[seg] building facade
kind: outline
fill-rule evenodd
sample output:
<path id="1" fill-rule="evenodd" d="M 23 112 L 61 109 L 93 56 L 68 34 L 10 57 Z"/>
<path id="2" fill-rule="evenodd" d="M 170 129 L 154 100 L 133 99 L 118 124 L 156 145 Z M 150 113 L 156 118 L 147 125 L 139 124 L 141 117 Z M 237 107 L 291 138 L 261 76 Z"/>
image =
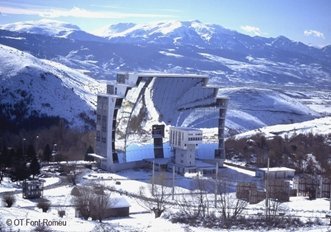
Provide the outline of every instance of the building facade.
<path id="1" fill-rule="evenodd" d="M 217 97 L 218 92 L 218 88 L 207 86 L 209 76 L 189 74 L 169 74 L 137 73 L 121 73 L 117 75 L 116 81 L 107 83 L 107 92 L 103 94 L 99 94 L 97 98 L 96 147 L 94 156 L 100 164 L 100 167 L 107 170 L 111 170 L 114 165 L 127 163 L 126 151 L 128 135 L 137 131 L 139 131 L 142 121 L 146 115 L 144 108 L 147 103 L 152 101 L 159 115 L 159 121 L 167 125 L 177 125 L 178 121 L 188 124 L 190 128 L 194 122 L 186 122 L 184 116 L 193 111 L 200 113 L 207 109 L 213 108 L 219 114 L 218 121 L 219 146 L 215 154 L 215 159 L 221 163 L 225 157 L 224 148 L 224 122 L 227 103 L 227 99 Z M 162 156 L 160 148 L 155 154 L 156 158 Z"/>
<path id="2" fill-rule="evenodd" d="M 194 168 L 195 170 L 196 162 L 195 164 L 196 156 L 196 149 L 198 145 L 202 143 L 202 131 L 197 129 L 189 128 L 170 127 L 169 142 L 173 154 L 174 160 L 174 164 L 178 170 L 176 171 L 182 173 L 186 171 L 183 169 Z"/>
<path id="3" fill-rule="evenodd" d="M 216 106 L 218 109 L 218 147 L 215 151 L 215 159 L 219 164 L 220 167 L 222 167 L 225 159 L 225 140 L 224 136 L 225 122 L 226 114 L 228 103 L 228 98 L 226 97 L 217 97 L 216 100 Z"/>
<path id="4" fill-rule="evenodd" d="M 154 158 L 164 158 L 163 146 L 163 142 L 165 126 L 163 125 L 153 125 L 152 128 L 152 134 L 154 145 Z"/>

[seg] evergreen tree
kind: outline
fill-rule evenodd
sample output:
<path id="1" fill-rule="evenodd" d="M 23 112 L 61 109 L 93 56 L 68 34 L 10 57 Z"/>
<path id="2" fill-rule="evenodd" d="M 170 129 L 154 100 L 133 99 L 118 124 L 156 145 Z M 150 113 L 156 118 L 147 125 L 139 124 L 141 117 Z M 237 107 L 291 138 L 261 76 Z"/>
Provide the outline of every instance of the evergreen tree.
<path id="1" fill-rule="evenodd" d="M 8 149 L 6 147 L 5 145 L 0 153 L 0 185 L 3 179 L 5 168 L 6 168 L 5 159 L 8 153 Z"/>
<path id="2" fill-rule="evenodd" d="M 26 179 L 30 176 L 30 172 L 25 162 L 21 160 L 20 160 L 14 163 L 14 165 L 12 175 L 12 181 L 21 181 Z"/>
<path id="3" fill-rule="evenodd" d="M 40 164 L 37 158 L 35 157 L 34 157 L 30 164 L 30 167 L 29 165 L 31 176 L 32 174 L 34 179 L 35 175 L 36 175 L 40 174 Z"/>
<path id="4" fill-rule="evenodd" d="M 27 151 L 26 155 L 27 161 L 32 161 L 36 156 L 36 152 L 34 146 L 31 144 L 30 144 L 27 149 Z"/>
<path id="5" fill-rule="evenodd" d="M 16 155 L 15 151 L 12 147 L 11 149 L 8 149 L 8 155 L 6 159 L 5 157 L 5 163 L 6 167 L 11 168 L 13 165 L 14 158 Z"/>
<path id="6" fill-rule="evenodd" d="M 44 149 L 43 152 L 43 160 L 49 162 L 51 161 L 52 157 L 52 152 L 49 144 L 47 144 Z"/>
<path id="7" fill-rule="evenodd" d="M 83 160 L 88 161 L 94 161 L 94 158 L 90 156 L 87 155 L 90 153 L 94 153 L 93 147 L 90 145 L 86 151 L 85 155 L 85 159 Z"/>

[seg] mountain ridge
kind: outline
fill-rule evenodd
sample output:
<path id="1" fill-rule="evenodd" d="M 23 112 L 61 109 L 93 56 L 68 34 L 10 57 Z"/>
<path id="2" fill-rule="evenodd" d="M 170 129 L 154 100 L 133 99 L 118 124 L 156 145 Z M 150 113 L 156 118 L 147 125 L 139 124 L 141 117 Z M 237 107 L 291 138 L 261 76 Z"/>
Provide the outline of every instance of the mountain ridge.
<path id="1" fill-rule="evenodd" d="M 330 95 L 318 92 L 322 89 L 330 90 L 331 86 L 331 75 L 330 45 L 321 49 L 311 47 L 301 43 L 292 41 L 285 37 L 280 36 L 276 38 L 252 37 L 220 27 L 217 36 L 213 34 L 217 30 L 198 21 L 191 21 L 183 24 L 178 22 L 173 26 L 163 27 L 165 23 L 148 27 L 144 30 L 132 24 L 123 24 L 113 28 L 113 33 L 122 33 L 126 31 L 132 33 L 139 29 L 139 34 L 132 34 L 125 37 L 114 37 L 110 39 L 103 38 L 99 41 L 84 38 L 76 39 L 27 33 L 0 30 L 0 44 L 16 48 L 22 52 L 26 52 L 43 61 L 43 65 L 56 65 L 58 69 L 71 70 L 73 79 L 90 77 L 97 79 L 113 80 L 118 72 L 143 72 L 196 73 L 210 76 L 209 84 L 222 88 L 233 99 L 229 109 L 228 128 L 235 128 L 238 132 L 273 124 L 297 122 L 312 119 L 328 113 L 327 107 L 330 103 Z M 266 99 L 275 105 L 255 111 L 257 106 Z M 238 86 L 239 90 L 231 91 L 227 89 Z M 208 43 L 219 43 L 218 47 L 209 45 Z M 316 103 L 315 98 L 320 98 L 321 103 Z M 256 91 L 245 91 L 249 87 Z M 268 92 L 264 88 L 274 88 Z M 88 106 L 92 111 L 94 106 Z M 71 88 L 69 83 L 66 88 Z M 148 31 L 153 35 L 149 36 Z"/>

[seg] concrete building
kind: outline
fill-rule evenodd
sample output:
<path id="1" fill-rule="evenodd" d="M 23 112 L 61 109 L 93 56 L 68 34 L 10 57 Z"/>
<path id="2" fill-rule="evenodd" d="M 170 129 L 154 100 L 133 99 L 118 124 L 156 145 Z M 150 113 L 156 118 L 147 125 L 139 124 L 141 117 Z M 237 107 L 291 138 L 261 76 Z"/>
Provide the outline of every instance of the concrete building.
<path id="1" fill-rule="evenodd" d="M 173 153 L 174 157 L 174 161 L 176 172 L 181 173 L 189 172 L 190 169 L 195 172 L 196 168 L 196 147 L 202 143 L 202 131 L 197 129 L 189 128 L 170 127 L 169 141 L 171 149 Z"/>
<path id="2" fill-rule="evenodd" d="M 180 120 L 185 120 L 180 117 L 193 111 L 197 112 L 204 109 L 213 107 L 219 114 L 218 126 L 219 146 L 215 153 L 215 159 L 222 165 L 225 157 L 224 148 L 224 122 L 227 103 L 227 99 L 218 97 L 218 87 L 211 87 L 207 86 L 209 76 L 189 74 L 180 74 L 126 73 L 119 73 L 115 82 L 111 82 L 107 84 L 107 92 L 104 94 L 99 94 L 97 100 L 96 145 L 95 154 L 91 155 L 97 159 L 101 168 L 108 170 L 118 170 L 119 165 L 123 168 L 128 167 L 126 151 L 128 135 L 139 130 L 145 115 L 144 104 L 141 102 L 153 102 L 159 115 L 159 122 L 174 126 Z M 162 156 L 160 149 L 155 155 L 156 157 Z M 178 98 L 184 93 L 185 97 Z"/>

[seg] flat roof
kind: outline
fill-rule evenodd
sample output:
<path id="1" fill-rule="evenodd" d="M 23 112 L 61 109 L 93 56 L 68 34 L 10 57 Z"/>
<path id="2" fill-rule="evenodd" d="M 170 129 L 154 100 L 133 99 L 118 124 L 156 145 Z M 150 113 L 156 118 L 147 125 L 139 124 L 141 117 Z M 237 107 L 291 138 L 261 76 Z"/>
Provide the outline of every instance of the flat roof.
<path id="1" fill-rule="evenodd" d="M 285 171 L 291 171 L 295 172 L 295 169 L 293 169 L 285 167 L 270 167 L 269 170 L 269 172 Z M 261 168 L 258 170 L 267 171 L 268 171 L 268 168 Z"/>
<path id="2" fill-rule="evenodd" d="M 194 74 L 176 73 L 156 73 L 158 72 L 152 73 L 153 72 L 149 73 L 148 72 L 146 73 L 129 73 L 129 75 L 137 75 L 139 77 L 156 77 L 165 78 L 169 77 L 176 78 L 180 77 L 185 78 L 185 77 L 190 78 L 200 78 L 209 79 L 209 76 L 205 75 Z"/>
<path id="3" fill-rule="evenodd" d="M 101 94 L 97 94 L 97 96 L 105 97 L 109 98 L 107 97 L 118 98 L 124 98 L 118 95 L 103 93 L 99 93 Z"/>
<path id="4" fill-rule="evenodd" d="M 99 159 L 103 160 L 107 158 L 105 157 L 104 157 L 95 153 L 88 153 L 88 157 L 89 156 Z"/>

